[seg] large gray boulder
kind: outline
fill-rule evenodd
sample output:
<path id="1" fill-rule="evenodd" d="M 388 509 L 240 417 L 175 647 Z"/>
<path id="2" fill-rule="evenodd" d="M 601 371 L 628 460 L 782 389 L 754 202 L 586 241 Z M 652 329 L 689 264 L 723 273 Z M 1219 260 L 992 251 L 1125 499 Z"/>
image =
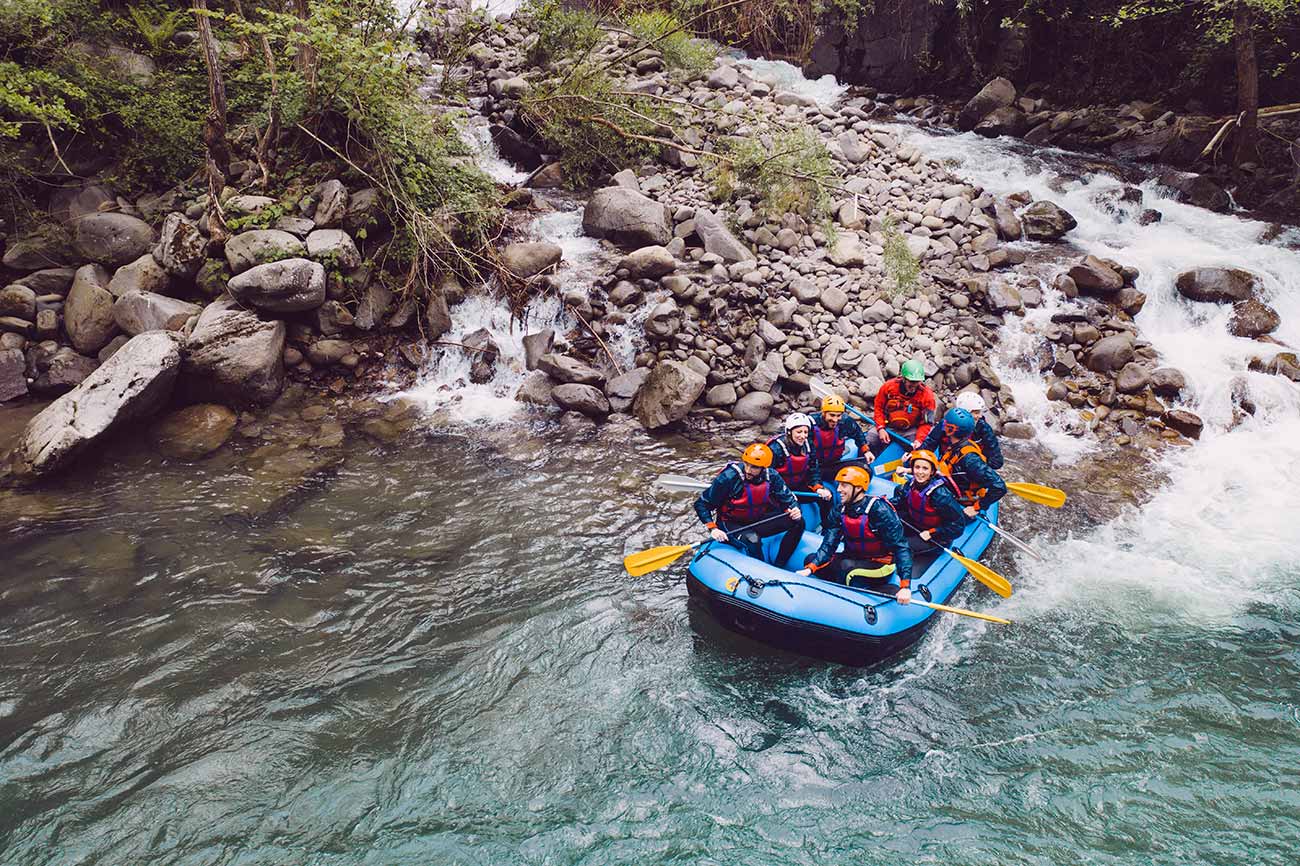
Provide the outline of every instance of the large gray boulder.
<path id="1" fill-rule="evenodd" d="M 1254 275 L 1244 270 L 1214 267 L 1192 269 L 1180 274 L 1176 281 L 1176 287 L 1179 293 L 1191 300 L 1200 302 L 1233 303 L 1253 298 L 1256 282 Z"/>
<path id="2" fill-rule="evenodd" d="M 1027 207 L 1020 215 L 1025 235 L 1029 240 L 1046 241 L 1055 241 L 1077 226 L 1077 220 L 1069 213 L 1051 201 L 1044 200 L 1035 202 Z"/>
<path id="3" fill-rule="evenodd" d="M 650 373 L 650 369 L 646 367 L 637 367 L 610 379 L 605 386 L 605 393 L 614 411 L 626 411 L 631 405 L 636 396 L 644 385 Z"/>
<path id="4" fill-rule="evenodd" d="M 320 306 L 326 299 L 326 276 L 324 267 L 320 263 L 302 258 L 292 258 L 251 267 L 233 277 L 228 284 L 231 294 L 243 302 L 272 312 L 283 313 L 311 310 Z"/>
<path id="5" fill-rule="evenodd" d="M 1229 323 L 1229 330 L 1234 336 L 1253 338 L 1269 334 L 1276 330 L 1281 324 L 1280 314 L 1272 307 L 1254 298 L 1234 303 L 1232 316 Z"/>
<path id="6" fill-rule="evenodd" d="M 64 322 L 70 341 L 79 353 L 92 356 L 111 340 L 118 330 L 113 314 L 114 298 L 107 288 L 110 278 L 106 269 L 97 264 L 90 264 L 78 269 L 65 302 L 64 313 Z"/>
<path id="7" fill-rule="evenodd" d="M 119 298 L 128 293 L 136 291 L 166 294 L 171 280 L 169 273 L 157 262 L 152 254 L 146 253 L 134 261 L 117 269 L 107 287 L 110 293 Z"/>
<path id="8" fill-rule="evenodd" d="M 672 254 L 663 246 L 654 245 L 640 248 L 628 254 L 618 264 L 618 269 L 628 269 L 630 279 L 657 279 L 673 272 L 676 268 L 676 261 Z"/>
<path id="9" fill-rule="evenodd" d="M 1092 346 L 1088 354 L 1087 367 L 1095 372 L 1104 373 L 1116 372 L 1133 360 L 1135 352 L 1135 340 L 1131 334 L 1123 333 L 1101 338 Z"/>
<path id="10" fill-rule="evenodd" d="M 1017 94 L 1014 86 L 1007 78 L 997 77 L 990 81 L 973 97 L 967 103 L 959 114 L 957 122 L 958 129 L 962 131 L 971 131 L 988 115 L 997 109 L 1012 106 L 1016 99 Z"/>
<path id="11" fill-rule="evenodd" d="M 18 447 L 16 467 L 19 475 L 30 477 L 42 476 L 64 467 L 90 446 L 126 423 L 151 415 L 165 404 L 170 397 L 180 369 L 181 355 L 178 342 L 166 333 L 148 333 L 133 338 L 99 368 L 74 389 L 56 400 L 29 422 Z"/>
<path id="12" fill-rule="evenodd" d="M 359 251 L 352 237 L 343 229 L 316 229 L 307 235 L 306 242 L 307 253 L 310 258 L 344 271 L 350 271 L 361 265 L 362 259 Z"/>
<path id="13" fill-rule="evenodd" d="M 426 338 L 431 341 L 436 341 L 450 331 L 453 325 L 447 300 L 445 295 L 440 289 L 431 292 L 425 311 L 424 320 Z"/>
<path id="14" fill-rule="evenodd" d="M 654 429 L 668 425 L 685 417 L 705 389 L 706 378 L 683 362 L 669 360 L 662 361 L 653 368 L 633 402 L 633 413 L 647 429 Z"/>
<path id="15" fill-rule="evenodd" d="M 71 248 L 69 239 L 62 228 L 50 225 L 46 225 L 30 233 L 9 239 L 5 247 L 2 264 L 7 268 L 23 271 L 57 268 L 61 266 L 73 264 L 80 260 Z"/>
<path id="16" fill-rule="evenodd" d="M 1082 293 L 1099 296 L 1110 296 L 1124 287 L 1124 277 L 1095 256 L 1089 255 L 1069 269 L 1068 274 Z"/>
<path id="17" fill-rule="evenodd" d="M 25 371 L 26 364 L 24 355 L 21 349 L 15 348 L 2 348 L 0 352 L 0 402 L 6 401 L 24 396 L 28 393 Z"/>
<path id="18" fill-rule="evenodd" d="M 76 272 L 76 268 L 64 267 L 62 268 L 48 268 L 32 272 L 17 279 L 15 283 L 24 285 L 35 291 L 37 295 L 50 294 L 67 295 Z"/>
<path id="19" fill-rule="evenodd" d="M 755 258 L 751 250 L 734 236 L 720 217 L 710 211 L 701 209 L 696 211 L 694 218 L 695 230 L 702 242 L 706 252 L 718 255 L 728 262 L 737 262 Z"/>
<path id="20" fill-rule="evenodd" d="M 257 265 L 305 256 L 307 251 L 302 241 L 288 232 L 273 229 L 249 231 L 236 235 L 228 240 L 225 246 L 225 255 L 232 272 L 237 275 Z"/>
<path id="21" fill-rule="evenodd" d="M 233 404 L 270 403 L 278 396 L 284 381 L 283 357 L 286 329 L 283 321 L 264 321 L 254 312 L 240 308 L 235 299 L 223 298 L 205 307 L 186 343 L 183 370 L 183 386 L 188 395 L 197 399 Z"/>
<path id="22" fill-rule="evenodd" d="M 526 279 L 536 275 L 558 264 L 562 256 L 562 248 L 555 244 L 544 242 L 522 242 L 507 245 L 500 253 L 502 264 L 516 277 Z"/>
<path id="23" fill-rule="evenodd" d="M 172 212 L 165 217 L 158 242 L 153 251 L 153 256 L 167 273 L 177 278 L 192 278 L 197 274 L 207 255 L 209 243 L 192 220 L 187 219 L 182 213 Z"/>
<path id="24" fill-rule="evenodd" d="M 155 330 L 180 331 L 191 317 L 198 315 L 201 309 L 198 305 L 152 292 L 131 291 L 116 300 L 113 309 L 113 316 L 118 327 L 127 334 L 133 336 Z"/>
<path id="25" fill-rule="evenodd" d="M 347 214 L 349 202 L 349 195 L 346 187 L 339 179 L 329 179 L 317 185 L 313 191 L 315 205 L 310 216 L 318 227 L 329 228 L 339 225 Z"/>
<path id="26" fill-rule="evenodd" d="M 732 415 L 735 420 L 756 423 L 766 422 L 770 415 L 774 405 L 774 399 L 770 393 L 764 392 L 750 392 L 738 400 L 732 410 Z"/>
<path id="27" fill-rule="evenodd" d="M 598 189 L 588 201 L 583 211 L 583 228 L 585 233 L 593 237 L 606 238 L 616 243 L 634 248 L 650 245 L 666 245 L 672 238 L 673 221 L 668 207 L 634 190 L 616 186 Z"/>
<path id="28" fill-rule="evenodd" d="M 120 213 L 96 213 L 79 218 L 74 225 L 74 248 L 83 258 L 113 268 L 126 264 L 149 252 L 154 245 L 154 233 L 150 225 L 139 218 Z"/>
<path id="29" fill-rule="evenodd" d="M 610 403 L 600 389 L 591 385 L 572 383 L 556 385 L 551 392 L 551 398 L 561 409 L 577 411 L 590 417 L 602 417 L 611 413 Z"/>
<path id="30" fill-rule="evenodd" d="M 35 291 L 25 285 L 13 284 L 6 287 L 0 291 L 0 316 L 11 316 L 34 322 L 36 317 L 37 295 Z"/>
<path id="31" fill-rule="evenodd" d="M 546 353 L 537 360 L 537 368 L 551 376 L 555 381 L 565 384 L 571 383 L 601 386 L 605 383 L 604 375 L 586 363 L 568 356 L 554 353 Z"/>

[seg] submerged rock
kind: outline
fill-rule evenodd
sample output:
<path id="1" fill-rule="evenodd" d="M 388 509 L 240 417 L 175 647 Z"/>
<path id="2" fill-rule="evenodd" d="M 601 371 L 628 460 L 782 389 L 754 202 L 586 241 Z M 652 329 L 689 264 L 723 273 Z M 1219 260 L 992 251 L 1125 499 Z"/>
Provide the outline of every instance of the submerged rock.
<path id="1" fill-rule="evenodd" d="M 150 439 L 166 455 L 187 460 L 198 459 L 220 448 L 233 432 L 237 422 L 237 416 L 230 408 L 216 404 L 196 404 L 173 412 L 160 419 L 150 430 Z"/>
<path id="2" fill-rule="evenodd" d="M 1253 338 L 1269 334 L 1276 330 L 1281 324 L 1281 317 L 1273 307 L 1253 298 L 1234 303 L 1233 313 L 1229 323 L 1229 332 L 1236 336 Z"/>

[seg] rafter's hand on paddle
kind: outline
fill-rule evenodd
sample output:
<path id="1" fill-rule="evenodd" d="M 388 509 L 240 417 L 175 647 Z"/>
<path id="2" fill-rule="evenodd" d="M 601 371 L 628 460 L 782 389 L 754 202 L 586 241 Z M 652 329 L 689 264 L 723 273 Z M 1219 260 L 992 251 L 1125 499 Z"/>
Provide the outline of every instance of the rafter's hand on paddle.
<path id="1" fill-rule="evenodd" d="M 905 605 L 911 603 L 912 596 L 909 588 L 900 588 L 895 596 L 896 600 L 900 603 Z"/>
<path id="2" fill-rule="evenodd" d="M 728 541 L 728 537 L 725 531 L 716 527 L 714 527 L 709 530 L 711 536 L 715 541 L 722 542 Z"/>
<path id="3" fill-rule="evenodd" d="M 793 520 L 799 520 L 803 514 L 797 505 L 787 509 L 786 514 Z"/>

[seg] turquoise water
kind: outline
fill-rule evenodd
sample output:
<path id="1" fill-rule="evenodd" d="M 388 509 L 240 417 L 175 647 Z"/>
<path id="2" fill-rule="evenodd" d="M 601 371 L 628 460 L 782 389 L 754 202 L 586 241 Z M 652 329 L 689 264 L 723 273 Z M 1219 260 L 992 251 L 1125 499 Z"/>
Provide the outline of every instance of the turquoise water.
<path id="1" fill-rule="evenodd" d="M 384 447 L 354 433 L 339 461 L 224 459 L 185 469 L 139 452 L 102 464 L 96 476 L 35 497 L 7 498 L 0 586 L 0 862 L 8 864 L 574 864 L 653 863 L 728 864 L 1291 864 L 1300 832 L 1299 576 L 1294 557 L 1254 568 L 1253 555 L 1275 556 L 1271 537 L 1189 583 L 1172 551 L 1187 538 L 1155 532 L 1165 498 L 1183 496 L 1178 475 L 1145 511 L 1146 537 L 1122 516 L 1091 527 L 1086 496 L 1047 518 L 1010 502 L 1006 518 L 1050 553 L 1041 567 L 998 555 L 989 560 L 1018 587 L 1005 603 L 978 587 L 961 591 L 956 602 L 1016 619 L 1014 628 L 947 618 L 895 663 L 862 672 L 787 656 L 720 632 L 687 603 L 682 566 L 630 580 L 620 566 L 625 552 L 699 537 L 686 499 L 643 484 L 661 471 L 706 475 L 718 451 L 607 428 L 598 435 L 519 425 L 483 439 L 416 433 Z"/>

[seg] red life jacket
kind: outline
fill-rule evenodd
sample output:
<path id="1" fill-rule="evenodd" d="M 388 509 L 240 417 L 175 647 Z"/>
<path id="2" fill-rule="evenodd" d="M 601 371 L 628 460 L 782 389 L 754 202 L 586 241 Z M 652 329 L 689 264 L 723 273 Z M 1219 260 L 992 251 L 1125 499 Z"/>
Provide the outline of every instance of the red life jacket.
<path id="1" fill-rule="evenodd" d="M 908 491 L 907 502 L 912 521 L 919 530 L 932 530 L 938 528 L 944 520 L 931 502 L 931 495 L 936 488 L 952 482 L 941 475 L 937 475 L 923 487 L 918 487 L 913 483 Z"/>
<path id="2" fill-rule="evenodd" d="M 809 473 L 811 461 L 811 442 L 805 444 L 805 450 L 803 454 L 793 454 L 792 443 L 786 442 L 783 436 L 776 436 L 769 441 L 769 446 L 775 446 L 779 441 L 786 456 L 785 462 L 777 468 L 778 472 L 792 490 L 807 490 L 810 482 Z"/>
<path id="3" fill-rule="evenodd" d="M 842 458 L 847 439 L 840 435 L 838 422 L 831 430 L 824 429 L 820 421 L 812 426 L 810 444 L 815 449 L 821 466 L 825 467 L 837 462 Z"/>
<path id="4" fill-rule="evenodd" d="M 964 505 L 974 505 L 978 507 L 982 499 L 987 493 L 987 488 L 967 489 L 963 472 L 954 473 L 954 468 L 967 454 L 977 454 L 981 460 L 987 462 L 981 449 L 972 440 L 968 439 L 947 450 L 940 459 L 939 473 L 953 480 L 959 502 Z"/>
<path id="5" fill-rule="evenodd" d="M 727 500 L 720 506 L 717 513 L 718 522 L 733 525 L 746 525 L 757 521 L 768 515 L 772 511 L 771 502 L 770 484 L 765 480 L 755 484 L 744 478 L 744 471 L 742 465 L 733 463 L 742 476 L 742 488 L 739 495 L 735 498 Z"/>
<path id="6" fill-rule="evenodd" d="M 926 407 L 922 399 L 929 387 L 921 384 L 911 396 L 905 395 L 901 389 L 903 378 L 890 379 L 880 390 L 879 404 L 888 428 L 905 429 L 918 426 L 923 419 Z"/>
<path id="7" fill-rule="evenodd" d="M 885 544 L 874 533 L 869 524 L 869 514 L 875 502 L 882 501 L 892 509 L 892 505 L 886 500 L 879 496 L 869 499 L 860 517 L 852 517 L 847 514 L 842 514 L 842 520 L 845 548 L 844 555 L 849 558 L 868 559 L 884 564 L 892 563 L 894 559 L 893 554 Z"/>

